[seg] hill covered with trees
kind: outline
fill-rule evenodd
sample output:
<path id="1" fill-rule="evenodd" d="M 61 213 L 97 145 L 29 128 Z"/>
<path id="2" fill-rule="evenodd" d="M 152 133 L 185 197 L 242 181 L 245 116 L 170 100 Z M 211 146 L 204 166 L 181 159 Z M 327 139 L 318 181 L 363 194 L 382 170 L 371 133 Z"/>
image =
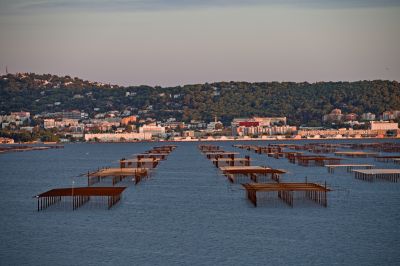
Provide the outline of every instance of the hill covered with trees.
<path id="1" fill-rule="evenodd" d="M 400 84 L 396 81 L 373 80 L 375 81 L 298 83 L 292 82 L 260 82 L 256 83 L 240 82 L 222 82 L 169 87 L 131 86 L 125 87 L 86 81 L 68 76 L 62 77 L 48 74 L 42 75 L 31 73 L 4 75 L 0 77 L 0 110 L 2 114 L 20 110 L 29 111 L 35 114 L 46 112 L 55 112 L 71 110 L 80 110 L 91 114 L 115 110 L 122 111 L 128 109 L 143 116 L 150 116 L 160 119 L 174 117 L 179 120 L 188 121 L 192 119 L 210 121 L 216 116 L 227 125 L 234 117 L 263 116 L 287 116 L 290 124 L 297 125 L 320 125 L 322 115 L 328 113 L 335 108 L 340 108 L 343 112 L 361 114 L 368 111 L 379 115 L 383 111 L 400 109 Z"/>

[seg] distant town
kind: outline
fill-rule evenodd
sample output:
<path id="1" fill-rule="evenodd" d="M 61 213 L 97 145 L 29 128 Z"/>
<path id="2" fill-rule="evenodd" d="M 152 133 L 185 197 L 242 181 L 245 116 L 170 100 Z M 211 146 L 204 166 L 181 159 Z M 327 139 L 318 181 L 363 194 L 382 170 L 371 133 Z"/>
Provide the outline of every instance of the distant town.
<path id="1" fill-rule="evenodd" d="M 152 141 L 244 140 L 283 139 L 356 138 L 398 137 L 400 117 L 400 84 L 396 81 L 318 82 L 314 83 L 302 82 L 263 82 L 253 83 L 233 81 L 186 85 L 173 87 L 130 86 L 126 87 L 84 80 L 76 77 L 29 73 L 8 74 L 0 76 L 0 131 L 1 143 L 68 142 L 119 142 Z"/>
<path id="2" fill-rule="evenodd" d="M 148 141 L 190 141 L 213 140 L 248 140 L 303 139 L 336 138 L 371 138 L 400 137 L 398 121 L 400 114 L 400 110 L 386 111 L 381 114 L 364 113 L 360 116 L 353 113 L 344 113 L 339 109 L 333 109 L 329 114 L 321 114 L 321 120 L 332 125 L 343 124 L 344 128 L 300 127 L 289 125 L 286 117 L 258 117 L 234 118 L 230 124 L 224 124 L 215 117 L 212 122 L 192 120 L 188 123 L 180 121 L 173 117 L 160 121 L 156 118 L 142 117 L 138 114 L 133 114 L 128 110 L 121 111 L 95 112 L 92 117 L 87 113 L 76 110 L 63 112 L 32 114 L 26 111 L 13 112 L 0 116 L 1 134 L 0 142 L 9 144 L 16 143 L 49 142 L 53 143 L 60 142 L 125 142 Z"/>

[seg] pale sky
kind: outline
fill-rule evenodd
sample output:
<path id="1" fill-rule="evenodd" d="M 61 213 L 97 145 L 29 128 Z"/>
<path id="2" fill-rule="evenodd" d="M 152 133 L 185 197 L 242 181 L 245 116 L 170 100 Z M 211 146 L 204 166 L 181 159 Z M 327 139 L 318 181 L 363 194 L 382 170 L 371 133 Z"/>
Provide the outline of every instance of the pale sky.
<path id="1" fill-rule="evenodd" d="M 252 0 L 248 1 L 230 0 L 136 0 L 132 1 L 80 0 L 60 0 L 56 1 L 36 0 L 0 0 L 0 73 L 4 75 L 6 65 L 10 73 L 29 72 L 76 76 L 84 79 L 122 85 L 154 85 L 169 86 L 220 81 L 346 81 L 384 79 L 400 81 L 400 1 L 344 0 L 331 1 L 323 0 Z"/>

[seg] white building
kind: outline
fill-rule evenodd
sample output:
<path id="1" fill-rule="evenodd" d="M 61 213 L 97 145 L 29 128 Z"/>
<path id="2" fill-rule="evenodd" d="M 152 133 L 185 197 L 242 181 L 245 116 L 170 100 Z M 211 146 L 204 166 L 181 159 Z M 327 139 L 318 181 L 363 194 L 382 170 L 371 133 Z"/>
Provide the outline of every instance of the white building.
<path id="1" fill-rule="evenodd" d="M 56 127 L 55 124 L 55 120 L 53 119 L 44 119 L 43 122 L 44 128 L 47 129 Z"/>
<path id="2" fill-rule="evenodd" d="M 221 131 L 223 128 L 223 124 L 219 121 L 215 122 L 211 122 L 207 124 L 207 126 L 206 131 L 211 132 L 217 131 Z"/>
<path id="3" fill-rule="evenodd" d="M 139 133 L 149 133 L 153 136 L 156 136 L 165 135 L 165 127 L 159 126 L 160 125 L 155 125 L 149 124 L 151 125 L 143 125 L 143 126 L 139 128 Z"/>
<path id="4" fill-rule="evenodd" d="M 97 134 L 85 134 L 85 141 L 94 141 L 96 140 L 104 142 L 113 142 L 128 141 L 147 140 L 151 140 L 152 136 L 150 133 L 101 133 Z"/>

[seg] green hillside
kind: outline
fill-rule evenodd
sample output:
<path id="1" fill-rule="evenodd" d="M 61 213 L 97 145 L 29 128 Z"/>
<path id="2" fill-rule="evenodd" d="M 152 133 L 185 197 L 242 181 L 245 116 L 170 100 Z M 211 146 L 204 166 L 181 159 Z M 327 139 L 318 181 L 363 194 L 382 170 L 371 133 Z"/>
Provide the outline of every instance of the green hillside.
<path id="1" fill-rule="evenodd" d="M 264 116 L 287 116 L 290 124 L 299 125 L 319 125 L 323 114 L 330 112 L 333 108 L 340 108 L 344 113 L 353 112 L 359 114 L 366 112 L 379 114 L 386 110 L 400 109 L 400 86 L 398 82 L 377 80 L 371 81 L 343 82 L 320 82 L 316 83 L 274 82 L 251 83 L 243 82 L 222 82 L 170 87 L 133 86 L 127 87 L 115 86 L 93 82 L 67 76 L 41 75 L 30 73 L 28 74 L 5 75 L 0 77 L 0 110 L 2 114 L 10 112 L 23 110 L 30 111 L 34 114 L 45 112 L 56 112 L 77 109 L 91 114 L 95 113 L 94 108 L 99 108 L 98 112 L 129 109 L 144 116 L 155 117 L 159 119 L 174 117 L 186 121 L 193 119 L 211 121 L 215 115 L 225 123 L 229 123 L 234 117 L 244 117 L 253 115 Z"/>

